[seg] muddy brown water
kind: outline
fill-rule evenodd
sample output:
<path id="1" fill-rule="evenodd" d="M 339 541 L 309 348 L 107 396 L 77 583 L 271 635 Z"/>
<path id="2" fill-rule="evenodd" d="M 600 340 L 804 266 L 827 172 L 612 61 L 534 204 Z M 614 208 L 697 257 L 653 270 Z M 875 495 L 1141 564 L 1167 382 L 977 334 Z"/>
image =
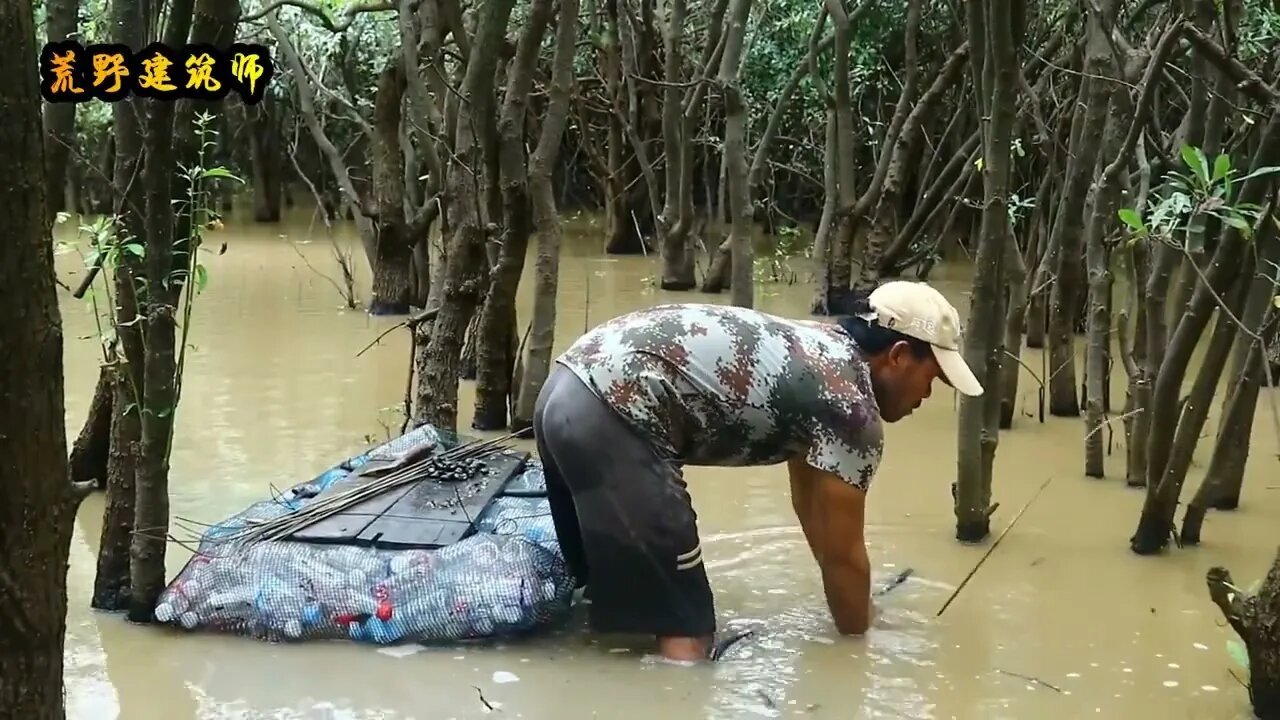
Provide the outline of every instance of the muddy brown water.
<path id="1" fill-rule="evenodd" d="M 1104 481 L 1082 477 L 1083 420 L 1018 416 L 1013 431 L 1002 433 L 996 462 L 994 534 L 1002 530 L 1048 477 L 1053 480 L 942 617 L 935 613 L 985 550 L 955 543 L 949 488 L 956 466 L 955 393 L 939 388 L 914 416 L 888 429 L 887 454 L 869 497 L 867 537 L 878 582 L 909 566 L 916 575 L 879 602 L 880 616 L 864 639 L 840 638 L 829 620 L 818 575 L 792 513 L 782 467 L 688 470 L 722 625 L 764 628 L 718 664 L 690 669 L 652 663 L 637 643 L 583 633 L 580 618 L 553 635 L 499 646 L 383 649 L 346 642 L 282 644 L 137 626 L 88 608 L 101 525 L 101 494 L 84 503 L 71 547 L 66 665 L 69 716 L 83 719 L 290 718 L 961 718 L 1249 718 L 1246 693 L 1234 677 L 1225 646 L 1231 635 L 1205 594 L 1204 570 L 1223 563 L 1246 585 L 1262 574 L 1276 548 L 1275 431 L 1270 412 L 1259 411 L 1241 510 L 1209 515 L 1203 547 L 1139 559 L 1127 550 L 1142 495 L 1123 486 L 1123 440 L 1118 425 Z M 394 322 L 346 309 L 333 285 L 316 271 L 339 277 L 324 230 L 302 214 L 275 228 L 231 223 L 209 240 L 228 243 L 226 254 L 207 258 L 210 282 L 195 311 L 172 464 L 172 514 L 213 523 L 386 437 L 383 425 L 397 426 L 406 370 L 407 336 L 400 330 L 357 359 L 357 352 Z M 602 258 L 589 220 L 578 220 L 563 257 L 556 343 L 561 349 L 585 327 L 634 308 L 666 301 L 729 302 L 725 297 L 655 291 L 655 258 Z M 98 355 L 91 312 L 65 292 L 67 431 L 75 438 L 93 389 Z M 804 284 L 761 286 L 757 307 L 784 315 L 805 316 L 811 292 Z M 944 267 L 934 281 L 966 312 L 964 272 Z M 74 287 L 81 265 L 75 254 L 59 257 L 60 276 Z M 1020 384 L 1025 413 L 1035 414 L 1035 380 L 1025 370 Z M 171 544 L 167 562 L 172 576 L 190 552 Z M 469 426 L 471 383 L 463 383 L 461 428 Z M 522 319 L 530 315 L 529 271 L 518 301 Z M 359 261 L 358 289 L 366 294 L 369 273 Z M 1040 353 L 1027 350 L 1023 360 L 1039 373 Z M 1198 456 L 1192 484 L 1208 459 L 1207 441 Z M 1115 378 L 1113 398 L 1123 398 L 1123 380 Z M 340 229 L 338 242 L 350 246 L 350 230 Z"/>

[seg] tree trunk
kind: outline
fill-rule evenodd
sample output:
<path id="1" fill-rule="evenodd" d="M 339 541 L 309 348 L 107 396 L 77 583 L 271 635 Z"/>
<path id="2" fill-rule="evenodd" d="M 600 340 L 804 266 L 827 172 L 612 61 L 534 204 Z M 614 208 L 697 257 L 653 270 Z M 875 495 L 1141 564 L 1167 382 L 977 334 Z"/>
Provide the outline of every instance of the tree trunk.
<path id="1" fill-rule="evenodd" d="M 685 136 L 682 109 L 683 58 L 681 50 L 684 44 L 687 4 L 686 0 L 671 0 L 668 9 L 669 14 L 663 31 L 664 81 L 662 115 L 663 148 L 666 154 L 664 191 L 665 200 L 659 225 L 663 228 L 661 250 L 662 272 L 660 286 L 662 290 L 685 291 L 696 287 L 694 256 L 691 251 L 685 220 L 680 214 L 683 204 L 681 196 L 683 167 L 682 160 L 690 155 L 686 147 L 693 139 Z M 708 32 L 719 31 L 709 27 Z"/>
<path id="2" fill-rule="evenodd" d="M 410 311 L 414 281 L 413 264 L 413 248 L 407 236 L 409 228 L 398 216 L 385 221 L 374 221 L 373 226 L 376 236 L 376 250 L 368 315 L 376 316 L 403 315 Z"/>
<path id="3" fill-rule="evenodd" d="M 606 223 L 606 254 L 644 254 L 646 241 L 637 218 L 637 214 L 652 222 L 642 203 L 633 202 L 641 194 L 633 189 L 633 185 L 643 185 L 646 181 L 637 168 L 638 159 L 630 147 L 623 124 L 627 105 L 627 95 L 623 88 L 621 50 L 619 36 L 617 0 L 605 0 L 606 26 L 601 34 L 600 64 L 603 70 L 607 98 L 611 105 L 607 120 L 607 168 L 604 180 Z M 582 142 L 591 142 L 585 136 Z"/>
<path id="4" fill-rule="evenodd" d="M 1111 252 L 1106 239 L 1114 224 L 1121 197 L 1121 180 L 1139 141 L 1139 129 L 1144 126 L 1157 80 L 1156 73 L 1163 70 L 1167 58 L 1178 36 L 1175 32 L 1166 32 L 1150 59 L 1141 82 L 1142 93 L 1135 99 L 1123 92 L 1113 92 L 1110 112 L 1101 142 L 1101 159 L 1107 163 L 1095 185 L 1086 239 L 1086 257 L 1088 284 L 1085 395 L 1086 403 L 1085 476 L 1100 478 L 1105 474 L 1103 444 L 1104 421 L 1109 409 L 1109 392 L 1111 373 L 1112 296 L 1113 284 Z M 1140 67 L 1134 58 L 1128 58 L 1125 67 L 1116 68 L 1116 76 L 1128 82 L 1136 76 Z"/>
<path id="5" fill-rule="evenodd" d="M 1204 516 L 1210 508 L 1233 509 L 1237 507 L 1249 450 L 1252 428 L 1260 387 L 1265 377 L 1263 365 L 1266 352 L 1265 343 L 1258 342 L 1251 334 L 1263 339 L 1274 336 L 1276 281 L 1275 261 L 1280 254 L 1274 223 L 1263 222 L 1255 241 L 1262 265 L 1251 281 L 1240 320 L 1246 330 L 1236 334 L 1233 358 L 1226 375 L 1228 383 L 1214 448 L 1208 468 L 1197 491 L 1185 510 L 1181 534 L 1182 543 L 1189 545 L 1199 544 Z"/>
<path id="6" fill-rule="evenodd" d="M 1166 476 L 1166 463 L 1171 465 L 1170 456 L 1177 451 L 1174 436 L 1179 419 L 1178 396 L 1190 359 L 1217 302 L 1235 283 L 1240 273 L 1246 242 L 1236 228 L 1228 228 L 1222 234 L 1204 279 L 1198 283 L 1189 305 L 1169 343 L 1152 393 L 1151 422 L 1148 443 L 1148 487 L 1141 518 L 1129 545 L 1136 554 L 1156 554 L 1165 548 L 1173 530 L 1173 519 L 1181 486 L 1181 474 Z M 1273 110 L 1250 165 L 1251 171 L 1280 164 L 1280 110 Z M 1258 204 L 1264 199 L 1269 180 L 1265 176 L 1246 179 L 1239 193 L 1238 202 Z"/>
<path id="7" fill-rule="evenodd" d="M 483 297 L 483 282 L 488 270 L 485 248 L 486 241 L 480 206 L 486 194 L 476 185 L 491 182 L 496 178 L 473 178 L 464 167 L 450 167 L 447 181 L 448 219 L 452 234 L 447 240 L 448 251 L 442 275 L 442 303 L 435 321 L 418 325 L 417 383 L 414 424 L 429 423 L 442 430 L 456 431 L 457 413 L 458 370 L 465 330 Z M 472 119 L 494 112 L 494 86 L 498 54 L 515 0 L 485 0 L 477 11 L 478 22 L 461 92 L 470 101 L 459 107 L 452 158 L 454 163 L 463 163 L 468 168 L 481 168 L 485 144 L 496 142 L 496 138 L 474 135 Z"/>
<path id="8" fill-rule="evenodd" d="M 114 325 L 119 340 L 112 379 L 114 396 L 102 541 L 99 548 L 92 607 L 116 612 L 127 609 L 130 597 L 131 571 L 130 550 L 136 525 L 137 484 L 141 436 L 141 412 L 145 379 L 140 295 L 145 287 L 141 263 L 132 253 L 124 252 L 111 280 L 115 293 Z M 142 170 L 144 98 L 132 97 L 113 103 L 114 146 L 112 176 L 117 193 L 111 210 L 120 217 L 121 232 L 135 238 L 146 238 L 145 197 L 143 183 L 136 180 Z M 135 49 L 145 43 L 143 18 L 140 3 L 122 0 L 112 3 L 113 41 Z"/>
<path id="9" fill-rule="evenodd" d="M 925 118 L 930 117 L 945 94 L 962 76 L 970 47 L 966 42 L 951 53 L 929 89 L 921 95 L 904 122 L 900 131 L 894 140 L 888 167 L 870 218 L 862 257 L 858 259 L 860 274 L 855 280 L 855 286 L 869 290 L 875 287 L 882 275 L 885 249 L 892 244 L 898 233 L 898 210 L 902 202 L 902 192 L 911 159 L 916 155 L 924 129 Z"/>
<path id="10" fill-rule="evenodd" d="M 828 107 L 826 114 L 826 132 L 823 161 L 824 199 L 821 217 L 814 237 L 811 256 L 815 275 L 816 297 L 812 311 L 818 314 L 828 314 L 832 311 L 829 306 L 832 296 L 832 259 L 834 229 L 837 224 L 836 220 L 838 179 L 837 168 L 840 148 L 836 114 L 834 108 Z"/>
<path id="11" fill-rule="evenodd" d="M 1022 329 L 1026 319 L 1028 293 L 1027 288 L 1028 274 L 1027 265 L 1018 249 L 1015 239 L 1011 236 L 1006 243 L 1004 265 L 1006 273 L 1006 308 L 1003 331 L 1003 349 L 1005 354 L 1001 361 L 1001 376 L 998 384 L 1000 409 L 999 430 L 1012 428 L 1013 419 L 1017 411 L 1017 400 L 1018 381 L 1021 370 Z M 1034 246 L 1029 248 L 1030 259 L 1034 259 Z"/>
<path id="12" fill-rule="evenodd" d="M 400 144 L 401 110 L 406 87 L 406 78 L 402 60 L 398 54 L 388 60 L 380 74 L 374 104 L 372 163 L 373 169 L 373 195 L 377 211 L 372 223 L 375 246 L 372 289 L 368 313 L 377 316 L 408 314 L 413 285 L 413 247 L 416 240 L 405 219 L 405 169 L 404 154 Z"/>
<path id="13" fill-rule="evenodd" d="M 731 0 L 731 9 L 725 36 L 725 49 L 722 56 L 718 79 L 723 95 L 725 119 L 724 145 L 731 227 L 730 241 L 732 249 L 731 303 L 736 306 L 750 308 L 754 303 L 754 254 L 752 244 L 752 219 L 753 215 L 748 176 L 749 171 L 746 142 L 746 110 L 739 81 L 746 26 L 750 14 L 751 0 Z"/>
<path id="14" fill-rule="evenodd" d="M 459 363 L 458 376 L 459 380 L 468 380 L 473 381 L 477 378 L 478 368 L 479 323 L 480 319 L 479 314 L 475 314 L 468 320 L 463 339 L 463 345 Z"/>
<path id="15" fill-rule="evenodd" d="M 107 470 L 107 486 L 93 594 L 90 603 L 92 608 L 108 611 L 124 610 L 129 606 L 130 590 L 130 562 L 129 553 L 134 527 L 136 492 L 137 457 L 139 453 L 140 429 L 138 408 L 133 405 L 133 392 L 123 370 L 112 374 L 111 384 L 115 399 L 110 417 L 110 451 Z"/>
<path id="16" fill-rule="evenodd" d="M 1061 202 L 1053 228 L 1059 247 L 1058 262 L 1049 307 L 1050 314 L 1048 335 L 1050 359 L 1050 414 L 1061 417 L 1077 417 L 1080 413 L 1077 378 L 1075 370 L 1073 327 L 1082 286 L 1080 264 L 1085 226 L 1086 195 L 1093 180 L 1101 145 L 1097 140 L 1104 131 L 1110 99 L 1115 86 L 1111 46 L 1108 39 L 1114 23 L 1116 0 L 1106 0 L 1105 19 L 1090 11 L 1086 24 L 1085 79 L 1081 83 L 1080 104 L 1076 110 L 1078 126 L 1073 133 Z"/>
<path id="17" fill-rule="evenodd" d="M 44 105 L 43 126 L 45 135 L 46 191 L 46 206 L 51 220 L 59 209 L 76 212 L 75 204 L 63 204 L 67 193 L 72 148 L 77 145 L 76 126 L 76 113 L 77 103 L 48 103 Z M 79 6 L 79 0 L 47 0 L 45 5 L 47 41 L 51 43 L 74 39 L 77 33 Z"/>
<path id="18" fill-rule="evenodd" d="M 9 717 L 37 720 L 65 718 L 63 678 L 67 562 L 77 506 L 67 476 L 67 451 L 64 424 L 63 333 L 54 280 L 53 244 L 49 233 L 40 99 L 36 82 L 14 81 L 0 87 L 0 107 L 5 108 L 5 121 L 0 127 L 0 165 L 22 182 L 7 183 L 0 191 L 0 213 L 5 219 L 5 236 L 0 242 L 0 363 L 0 497 L 0 630 L 0 706 Z M 0 73 L 9 78 L 26 78 L 34 75 L 37 53 L 31 3 L 24 0 L 0 1 Z"/>
<path id="19" fill-rule="evenodd" d="M 998 439 L 1002 326 L 1002 265 L 1010 235 L 1008 205 L 1011 158 L 1010 142 L 1014 118 L 1018 67 L 1016 54 L 1021 31 L 1010 0 L 969 0 L 967 14 L 974 94 L 979 117 L 984 118 L 983 167 L 984 202 L 969 312 L 970 327 L 964 338 L 964 359 L 983 381 L 984 397 L 960 396 L 958 425 L 958 475 L 955 494 L 956 538 L 962 542 L 979 542 L 990 534 L 992 470 Z"/>
<path id="20" fill-rule="evenodd" d="M 508 70 L 508 84 L 498 126 L 503 225 L 500 254 L 496 268 L 490 273 L 487 297 L 479 314 L 477 329 L 476 403 L 472 427 L 479 430 L 498 430 L 506 427 L 518 342 L 511 342 L 516 333 L 516 294 L 525 263 L 532 223 L 525 148 L 527 106 L 538 52 L 552 14 L 552 0 L 534 0 L 518 42 L 515 57 Z"/>
<path id="21" fill-rule="evenodd" d="M 149 623 L 154 619 L 154 606 L 165 585 L 165 554 L 167 546 L 169 517 L 168 471 L 176 405 L 176 374 L 175 329 L 180 285 L 174 281 L 174 239 L 186 246 L 188 238 L 175 236 L 174 194 L 173 190 L 175 103 L 154 101 L 147 104 L 144 141 L 145 159 L 142 178 L 146 200 L 146 255 L 147 279 L 141 445 L 136 482 L 135 530 L 131 546 L 131 591 L 128 617 L 132 622 Z M 187 44 L 195 0 L 176 0 L 168 14 L 164 42 L 172 48 Z"/>
<path id="22" fill-rule="evenodd" d="M 1273 720 L 1280 717 L 1280 553 L 1279 551 L 1256 594 L 1241 592 L 1229 571 L 1222 567 L 1213 567 L 1206 574 L 1209 595 L 1222 612 L 1224 617 L 1244 642 L 1249 662 L 1249 695 L 1254 713 L 1262 720 Z"/>
<path id="23" fill-rule="evenodd" d="M 560 0 L 552 73 L 547 110 L 543 120 L 539 142 L 531 158 L 529 176 L 534 227 L 538 234 L 538 252 L 535 267 L 534 307 L 527 354 L 511 424 L 513 432 L 531 428 L 536 399 L 550 371 L 554 338 L 561 229 L 552 186 L 552 179 L 573 93 L 573 61 L 578 33 L 579 0 Z"/>
<path id="24" fill-rule="evenodd" d="M 267 94 L 260 103 L 244 108 L 249 121 L 250 156 L 252 168 L 253 216 L 255 222 L 264 223 L 279 222 L 281 215 L 282 170 L 284 158 L 281 152 L 279 118 L 277 114 L 276 101 Z"/>
<path id="25" fill-rule="evenodd" d="M 70 452 L 69 463 L 70 478 L 73 483 L 92 482 L 101 489 L 106 487 L 113 399 L 112 371 L 105 365 L 99 368 L 99 374 L 86 421 Z"/>

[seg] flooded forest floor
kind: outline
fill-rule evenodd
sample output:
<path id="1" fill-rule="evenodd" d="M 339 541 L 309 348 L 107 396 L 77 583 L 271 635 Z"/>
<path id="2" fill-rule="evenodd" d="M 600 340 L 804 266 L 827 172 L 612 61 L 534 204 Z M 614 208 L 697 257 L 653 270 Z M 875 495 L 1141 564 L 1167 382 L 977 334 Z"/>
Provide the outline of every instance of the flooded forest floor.
<path id="1" fill-rule="evenodd" d="M 956 543 L 950 489 L 956 473 L 956 405 L 951 393 L 938 390 L 915 416 L 888 429 L 886 456 L 867 506 L 872 563 L 883 578 L 911 566 L 915 576 L 879 603 L 880 615 L 867 639 L 839 639 L 827 616 L 819 578 L 792 513 L 782 467 L 688 470 L 722 626 L 748 625 L 761 631 L 722 663 L 692 670 L 652 664 L 622 640 L 584 635 L 579 618 L 552 636 L 504 646 L 384 649 L 344 642 L 285 645 L 135 626 L 88 609 L 103 512 L 101 493 L 82 505 L 71 550 L 66 673 L 70 718 L 469 718 L 495 715 L 528 718 L 788 717 L 841 718 L 1249 718 L 1247 697 L 1225 645 L 1234 636 L 1205 592 L 1205 570 L 1225 564 L 1245 586 L 1262 576 L 1275 552 L 1280 501 L 1275 471 L 1276 435 L 1271 412 L 1259 409 L 1240 509 L 1209 514 L 1202 546 L 1139 558 L 1128 549 L 1143 493 L 1124 487 L 1124 436 L 1118 420 L 1107 440 L 1106 479 L 1083 475 L 1084 419 L 1036 418 L 1036 380 L 1024 368 L 1014 429 L 1001 434 L 995 469 L 996 535 L 1049 477 L 1053 480 L 941 618 L 936 612 L 986 549 Z M 226 254 L 208 257 L 208 288 L 196 303 L 173 455 L 171 515 L 213 523 L 386 437 L 400 422 L 408 349 L 408 333 L 396 330 L 359 358 L 356 354 L 400 318 L 373 318 L 345 307 L 335 283 L 341 276 L 323 227 L 300 215 L 274 227 L 230 222 L 209 240 L 228 243 Z M 729 296 L 657 291 L 657 257 L 604 257 L 590 220 L 573 221 L 561 263 L 556 348 L 563 348 L 588 327 L 628 310 L 663 302 L 728 302 Z M 67 432 L 78 434 L 97 378 L 98 342 L 90 305 L 61 291 L 66 341 Z M 769 312 L 805 318 L 813 295 L 802 260 L 797 284 L 760 284 L 755 306 Z M 931 279 L 965 312 L 967 269 L 940 265 Z M 349 228 L 341 228 L 338 243 L 355 249 L 358 295 L 367 299 L 368 274 Z M 59 257 L 59 277 L 73 287 L 83 269 L 76 254 Z M 517 300 L 521 328 L 531 309 L 531 260 Z M 1212 446 L 1203 440 L 1184 493 L 1193 492 Z M 469 427 L 472 382 L 462 383 L 459 428 Z M 189 550 L 169 546 L 170 577 L 188 560 Z M 1112 379 L 1113 420 L 1124 397 L 1120 369 Z M 1040 373 L 1041 352 L 1024 349 L 1022 361 Z M 1204 433 L 1216 432 L 1218 399 Z M 1266 389 L 1261 403 L 1280 401 Z"/>

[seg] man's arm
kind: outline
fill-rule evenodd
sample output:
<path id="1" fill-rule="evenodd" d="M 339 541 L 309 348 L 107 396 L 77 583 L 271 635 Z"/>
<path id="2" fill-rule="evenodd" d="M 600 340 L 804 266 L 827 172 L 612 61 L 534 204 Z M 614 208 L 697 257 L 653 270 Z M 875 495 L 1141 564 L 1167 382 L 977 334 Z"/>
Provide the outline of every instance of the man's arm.
<path id="1" fill-rule="evenodd" d="M 843 634 L 861 635 L 869 629 L 871 608 L 870 589 L 870 565 L 864 537 L 865 495 L 863 490 L 844 481 L 832 473 L 812 467 L 802 456 L 793 458 L 788 463 L 792 493 L 793 506 L 822 575 L 827 603 L 838 631 Z"/>

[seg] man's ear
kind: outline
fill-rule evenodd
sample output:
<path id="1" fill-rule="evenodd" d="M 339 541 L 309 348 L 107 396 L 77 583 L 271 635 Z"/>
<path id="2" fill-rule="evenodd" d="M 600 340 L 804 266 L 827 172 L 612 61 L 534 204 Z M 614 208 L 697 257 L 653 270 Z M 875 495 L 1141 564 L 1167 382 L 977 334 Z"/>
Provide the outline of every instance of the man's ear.
<path id="1" fill-rule="evenodd" d="M 900 340 L 893 343 L 888 352 L 888 358 L 891 364 L 896 365 L 901 363 L 911 355 L 911 349 L 909 343 L 904 340 Z"/>

